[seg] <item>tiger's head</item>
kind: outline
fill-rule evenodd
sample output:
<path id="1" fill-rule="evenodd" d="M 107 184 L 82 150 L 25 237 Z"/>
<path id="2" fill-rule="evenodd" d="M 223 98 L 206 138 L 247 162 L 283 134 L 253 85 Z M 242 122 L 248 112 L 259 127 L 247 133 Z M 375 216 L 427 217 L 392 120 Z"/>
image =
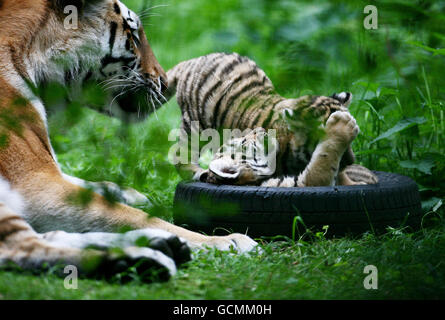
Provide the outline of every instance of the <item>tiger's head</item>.
<path id="1" fill-rule="evenodd" d="M 23 57 L 23 66 L 19 72 L 36 85 L 43 81 L 76 82 L 84 83 L 90 80 L 102 84 L 109 102 L 104 106 L 92 106 L 97 110 L 112 116 L 133 120 L 141 119 L 162 105 L 164 99 L 163 94 L 167 87 L 167 77 L 151 49 L 139 17 L 118 0 L 21 0 L 16 3 L 11 0 L 3 2 L 3 10 L 9 6 L 16 18 L 28 18 L 31 13 L 41 17 L 33 20 L 35 24 L 32 30 L 23 30 L 22 34 L 33 33 L 25 39 L 27 48 Z"/>
<path id="2" fill-rule="evenodd" d="M 207 182 L 217 184 L 244 185 L 251 184 L 257 184 L 273 175 L 275 171 L 276 161 L 276 157 L 279 150 L 278 143 L 274 135 L 259 127 L 240 137 L 234 137 L 222 145 L 210 163 L 208 173 L 203 177 Z"/>

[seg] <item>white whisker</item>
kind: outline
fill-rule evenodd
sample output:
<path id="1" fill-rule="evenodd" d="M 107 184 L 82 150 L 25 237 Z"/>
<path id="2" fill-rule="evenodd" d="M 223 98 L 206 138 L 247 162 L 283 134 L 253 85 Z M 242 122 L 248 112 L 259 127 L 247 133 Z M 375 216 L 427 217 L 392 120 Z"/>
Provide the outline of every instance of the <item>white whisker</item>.
<path id="1" fill-rule="evenodd" d="M 140 15 L 148 12 L 154 9 L 160 8 L 163 7 L 167 7 L 171 5 L 157 5 L 147 8 L 144 9 L 137 14 Z"/>
<path id="2" fill-rule="evenodd" d="M 112 106 L 115 100 L 119 97 L 126 93 L 125 91 L 121 91 L 121 93 L 120 93 L 113 98 L 109 105 L 109 110 L 111 114 L 111 112 Z"/>
<path id="3" fill-rule="evenodd" d="M 159 105 L 161 108 L 162 104 L 157 98 L 156 95 L 153 95 L 153 97 Z"/>
<path id="4" fill-rule="evenodd" d="M 150 95 L 151 102 L 153 109 L 155 115 L 157 120 L 159 120 L 157 115 L 156 110 L 153 99 L 153 97 L 154 96 Z"/>

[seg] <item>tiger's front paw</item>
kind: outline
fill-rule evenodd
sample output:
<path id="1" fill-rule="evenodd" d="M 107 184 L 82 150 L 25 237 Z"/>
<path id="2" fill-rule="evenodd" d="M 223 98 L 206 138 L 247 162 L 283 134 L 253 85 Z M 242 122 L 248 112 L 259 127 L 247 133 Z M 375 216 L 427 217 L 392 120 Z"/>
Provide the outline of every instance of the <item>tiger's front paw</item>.
<path id="1" fill-rule="evenodd" d="M 193 249 L 198 249 L 215 248 L 222 251 L 228 251 L 233 250 L 239 253 L 245 253 L 253 251 L 258 247 L 258 243 L 253 240 L 249 237 L 245 235 L 237 233 L 235 233 L 225 236 L 214 236 L 208 237 L 204 242 L 200 243 L 189 243 Z"/>
<path id="2" fill-rule="evenodd" d="M 244 253 L 252 251 L 256 248 L 258 244 L 248 236 L 241 234 L 235 233 L 227 236 L 219 237 L 213 237 L 212 242 L 213 246 L 222 251 L 234 250 L 239 253 Z"/>
<path id="3" fill-rule="evenodd" d="M 135 273 L 143 282 L 162 281 L 166 281 L 176 274 L 177 270 L 175 263 L 172 259 L 160 251 L 144 247 L 127 247 L 122 249 L 116 248 L 112 248 L 108 249 L 104 252 L 100 252 L 101 256 L 94 257 L 92 253 L 91 249 L 86 249 L 81 268 L 87 275 L 100 278 L 111 279 L 119 274 L 120 280 L 126 282 L 132 280 L 131 272 Z M 99 263 L 93 261 L 99 257 Z"/>
<path id="4" fill-rule="evenodd" d="M 148 229 L 140 229 L 128 232 L 122 235 L 115 243 L 118 247 L 130 247 L 136 244 L 161 252 L 170 258 L 179 266 L 182 264 L 191 260 L 191 251 L 185 240 L 182 239 L 175 235 L 163 230 L 147 228 Z"/>
<path id="5" fill-rule="evenodd" d="M 354 118 L 349 112 L 341 111 L 337 111 L 332 114 L 329 118 L 326 124 L 326 132 L 328 137 L 336 140 L 341 142 L 346 145 L 350 144 L 357 136 L 359 132 L 359 127 L 356 122 Z"/>

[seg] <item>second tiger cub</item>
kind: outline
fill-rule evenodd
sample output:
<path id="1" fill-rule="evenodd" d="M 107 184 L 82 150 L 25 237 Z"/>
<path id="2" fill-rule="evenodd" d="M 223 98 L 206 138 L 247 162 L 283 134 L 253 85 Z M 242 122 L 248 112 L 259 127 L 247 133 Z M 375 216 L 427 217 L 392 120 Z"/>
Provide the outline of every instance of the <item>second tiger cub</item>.
<path id="1" fill-rule="evenodd" d="M 246 135 L 225 141 L 222 150 L 228 148 L 244 153 L 240 158 L 226 152 L 217 152 L 207 171 L 202 169 L 197 162 L 176 165 L 183 178 L 219 183 L 242 185 L 248 184 L 290 187 L 317 186 L 367 184 L 377 183 L 377 177 L 369 170 L 361 166 L 353 165 L 354 157 L 350 145 L 360 131 L 355 120 L 347 109 L 353 96 L 349 93 L 335 94 L 331 97 L 319 96 L 304 96 L 297 99 L 287 99 L 277 94 L 272 83 L 263 71 L 251 60 L 236 54 L 215 53 L 180 63 L 167 72 L 170 96 L 176 92 L 177 100 L 182 112 L 182 132 L 188 135 L 208 128 L 219 129 L 256 129 Z M 278 149 L 276 160 L 276 170 L 267 170 L 266 161 L 257 150 L 262 148 L 261 143 L 267 129 L 275 129 Z M 313 132 L 321 125 L 324 135 L 313 143 L 315 138 Z M 296 120 L 305 124 L 295 129 L 289 129 Z M 253 151 L 253 156 L 244 155 L 247 150 Z M 191 124 L 198 121 L 198 127 Z"/>

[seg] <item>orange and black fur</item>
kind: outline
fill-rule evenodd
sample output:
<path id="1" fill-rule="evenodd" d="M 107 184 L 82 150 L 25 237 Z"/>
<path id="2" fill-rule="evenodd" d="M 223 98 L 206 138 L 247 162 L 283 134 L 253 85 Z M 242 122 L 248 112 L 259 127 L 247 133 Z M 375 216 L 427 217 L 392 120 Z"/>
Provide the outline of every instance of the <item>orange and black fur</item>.
<path id="1" fill-rule="evenodd" d="M 177 263 L 187 259 L 188 247 L 197 248 L 208 246 L 227 250 L 232 247 L 240 251 L 250 250 L 257 244 L 246 236 L 237 234 L 220 237 L 208 237 L 173 225 L 122 203 L 111 204 L 101 195 L 93 192 L 90 203 L 83 206 L 69 201 L 70 197 L 85 191 L 86 181 L 62 174 L 48 136 L 45 107 L 31 89 L 46 81 L 108 81 L 112 88 L 107 92 L 111 102 L 100 111 L 124 119 L 143 118 L 159 105 L 155 103 L 162 98 L 167 85 L 166 75 L 153 54 L 139 17 L 118 0 L 0 0 L 0 240 L 0 267 L 12 262 L 23 268 L 35 269 L 57 263 L 72 264 L 83 270 L 85 259 L 97 261 L 92 265 L 96 269 L 118 272 L 114 267 L 125 262 L 145 261 L 144 266 L 164 269 L 173 275 Z M 64 10 L 69 4 L 78 10 L 78 29 L 66 28 Z M 141 248 L 135 246 L 133 240 L 142 236 L 151 240 L 149 247 Z M 117 256 L 106 249 L 115 245 L 123 246 L 122 254 Z M 125 226 L 137 230 L 127 235 L 114 234 Z M 91 245 L 103 250 L 88 250 Z"/>

